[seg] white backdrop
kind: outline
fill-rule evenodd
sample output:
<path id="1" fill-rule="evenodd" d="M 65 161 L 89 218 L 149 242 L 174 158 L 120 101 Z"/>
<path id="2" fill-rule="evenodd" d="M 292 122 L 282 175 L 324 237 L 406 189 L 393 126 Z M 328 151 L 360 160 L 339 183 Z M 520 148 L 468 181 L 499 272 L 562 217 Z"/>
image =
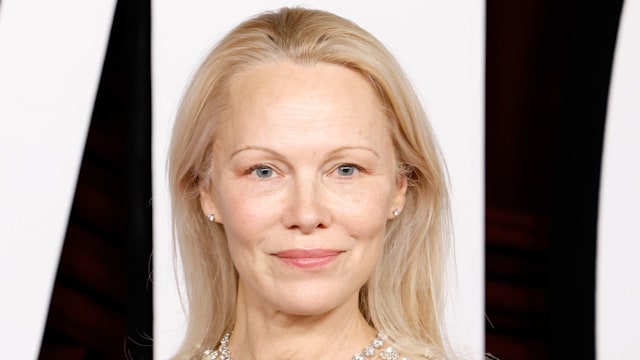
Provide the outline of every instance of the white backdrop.
<path id="1" fill-rule="evenodd" d="M 354 21 L 378 37 L 399 59 L 425 103 L 447 160 L 452 180 L 454 217 L 457 242 L 458 286 L 451 289 L 454 295 L 451 330 L 457 343 L 467 345 L 474 358 L 480 358 L 484 348 L 483 324 L 484 289 L 484 143 L 484 1 L 472 0 L 454 2 L 436 1 L 355 1 L 333 0 L 297 2 L 278 0 L 252 0 L 228 2 L 155 0 L 152 5 L 153 33 L 152 47 L 153 81 L 154 258 L 155 355 L 157 359 L 166 359 L 176 350 L 183 336 L 184 318 L 176 292 L 171 256 L 170 222 L 165 163 L 170 132 L 179 99 L 190 76 L 209 48 L 236 24 L 259 12 L 284 6 L 301 5 L 331 11 Z"/>
<path id="2" fill-rule="evenodd" d="M 1 0 L 0 7 L 0 287 L 2 294 L 0 301 L 0 331 L 1 357 L 8 359 L 37 359 L 51 294 L 76 182 L 112 22 L 116 0 L 87 1 L 81 0 L 52 1 L 48 0 Z"/>
<path id="3" fill-rule="evenodd" d="M 640 338 L 637 328 L 640 323 L 640 178 L 640 140 L 640 79 L 640 0 L 626 0 L 624 4 L 617 41 L 609 98 L 601 178 L 598 233 L 597 264 L 597 289 L 596 346 L 598 359 L 605 360 L 613 359 L 630 360 L 639 358 L 637 349 Z"/>

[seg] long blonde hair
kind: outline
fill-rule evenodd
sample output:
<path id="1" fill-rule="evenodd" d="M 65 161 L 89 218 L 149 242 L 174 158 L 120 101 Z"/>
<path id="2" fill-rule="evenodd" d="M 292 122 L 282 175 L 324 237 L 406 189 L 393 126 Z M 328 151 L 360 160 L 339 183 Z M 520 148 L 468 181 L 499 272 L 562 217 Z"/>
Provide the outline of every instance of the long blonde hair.
<path id="1" fill-rule="evenodd" d="M 186 338 L 176 358 L 190 358 L 207 347 L 212 347 L 233 327 L 238 277 L 229 256 L 224 230 L 220 224 L 211 225 L 203 214 L 200 205 L 200 190 L 210 187 L 211 148 L 219 125 L 224 120 L 228 101 L 228 87 L 231 76 L 249 68 L 269 62 L 288 60 L 303 64 L 326 63 L 341 65 L 359 72 L 370 81 L 387 113 L 393 140 L 402 168 L 402 174 L 409 182 L 403 214 L 387 225 L 384 253 L 370 280 L 360 291 L 360 310 L 372 326 L 387 333 L 402 353 L 432 357 L 446 357 L 448 349 L 443 330 L 443 318 L 445 265 L 450 244 L 449 204 L 446 173 L 442 159 L 422 106 L 396 60 L 378 40 L 352 22 L 328 12 L 298 8 L 284 8 L 277 11 L 264 13 L 240 24 L 215 46 L 195 74 L 182 102 L 174 128 L 169 157 L 169 182 L 171 191 L 174 237 L 182 261 L 189 315 Z"/>

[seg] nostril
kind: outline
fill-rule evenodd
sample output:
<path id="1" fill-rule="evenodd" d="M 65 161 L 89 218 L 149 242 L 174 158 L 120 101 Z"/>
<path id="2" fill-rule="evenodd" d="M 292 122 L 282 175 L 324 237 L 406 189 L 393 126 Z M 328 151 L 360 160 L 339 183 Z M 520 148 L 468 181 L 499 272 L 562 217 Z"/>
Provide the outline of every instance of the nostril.
<path id="1" fill-rule="evenodd" d="M 318 229 L 325 229 L 329 227 L 330 223 L 330 217 L 326 211 L 322 209 L 302 209 L 298 208 L 297 210 L 291 210 L 284 215 L 283 222 L 286 227 L 290 229 L 297 229 L 304 233 L 310 233 Z"/>
<path id="2" fill-rule="evenodd" d="M 304 233 L 310 233 L 318 229 L 324 229 L 329 227 L 331 223 L 331 219 L 330 212 L 326 205 L 326 197 L 323 191 L 322 184 L 318 181 L 316 172 L 305 174 L 299 174 L 295 182 L 292 182 L 288 199 L 286 210 L 283 215 L 283 224 L 290 229 L 297 229 Z"/>

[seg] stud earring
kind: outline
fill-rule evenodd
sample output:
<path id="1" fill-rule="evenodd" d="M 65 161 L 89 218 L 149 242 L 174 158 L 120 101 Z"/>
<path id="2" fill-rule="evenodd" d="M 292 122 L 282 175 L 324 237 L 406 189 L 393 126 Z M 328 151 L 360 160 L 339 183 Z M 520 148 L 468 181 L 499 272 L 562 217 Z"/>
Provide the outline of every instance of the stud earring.
<path id="1" fill-rule="evenodd" d="M 207 217 L 210 222 L 213 222 L 215 219 L 215 215 L 211 214 L 208 214 Z"/>
<path id="2" fill-rule="evenodd" d="M 395 208 L 392 212 L 393 216 L 395 217 L 399 216 L 400 212 L 400 210 L 396 209 Z"/>

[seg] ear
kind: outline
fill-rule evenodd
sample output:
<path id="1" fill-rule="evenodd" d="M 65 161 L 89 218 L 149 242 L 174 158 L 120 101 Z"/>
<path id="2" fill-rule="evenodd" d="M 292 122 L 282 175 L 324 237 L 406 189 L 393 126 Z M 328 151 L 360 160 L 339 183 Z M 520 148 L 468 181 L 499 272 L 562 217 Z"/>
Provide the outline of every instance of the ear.
<path id="1" fill-rule="evenodd" d="M 201 188 L 199 194 L 200 192 L 200 202 L 204 217 L 208 216 L 209 214 L 213 214 L 215 217 L 215 222 L 222 223 L 222 217 L 216 206 L 215 202 L 211 193 Z"/>
<path id="2" fill-rule="evenodd" d="M 406 197 L 406 193 L 408 186 L 408 180 L 406 176 L 400 176 L 397 182 L 396 188 L 391 208 L 388 213 L 388 219 L 394 219 L 393 211 L 396 209 L 402 212 L 405 204 Z"/>

